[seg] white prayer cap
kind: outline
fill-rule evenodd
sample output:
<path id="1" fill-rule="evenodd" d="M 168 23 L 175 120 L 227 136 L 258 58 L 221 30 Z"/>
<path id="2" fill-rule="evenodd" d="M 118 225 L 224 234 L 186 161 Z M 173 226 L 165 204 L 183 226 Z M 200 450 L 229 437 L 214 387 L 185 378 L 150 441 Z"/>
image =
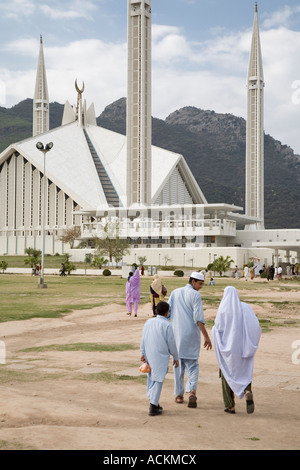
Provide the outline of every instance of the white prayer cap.
<path id="1" fill-rule="evenodd" d="M 203 281 L 205 280 L 204 277 L 204 275 L 202 273 L 198 272 L 192 272 L 190 276 L 191 278 Z"/>

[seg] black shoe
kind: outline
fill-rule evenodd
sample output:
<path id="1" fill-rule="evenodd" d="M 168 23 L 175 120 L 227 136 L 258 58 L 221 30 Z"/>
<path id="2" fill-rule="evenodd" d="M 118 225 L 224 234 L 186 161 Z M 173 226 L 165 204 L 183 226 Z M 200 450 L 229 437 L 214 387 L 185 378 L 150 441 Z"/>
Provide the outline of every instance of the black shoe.
<path id="1" fill-rule="evenodd" d="M 235 414 L 235 410 L 233 409 L 226 408 L 225 410 L 224 408 L 224 412 L 226 412 L 230 414 Z"/>
<path id="2" fill-rule="evenodd" d="M 155 405 L 150 403 L 149 412 L 149 416 L 154 416 L 162 414 L 163 408 L 159 405 Z"/>

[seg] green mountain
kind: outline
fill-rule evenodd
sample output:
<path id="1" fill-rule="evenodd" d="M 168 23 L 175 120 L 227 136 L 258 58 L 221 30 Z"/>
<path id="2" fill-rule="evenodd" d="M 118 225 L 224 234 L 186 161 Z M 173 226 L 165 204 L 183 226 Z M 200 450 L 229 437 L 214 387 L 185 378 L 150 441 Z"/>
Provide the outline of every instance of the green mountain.
<path id="1" fill-rule="evenodd" d="M 167 149 L 183 155 L 209 203 L 224 202 L 244 207 L 245 187 L 245 163 L 246 123 L 244 119 L 230 114 L 220 114 L 213 111 L 203 110 L 193 107 L 185 107 L 172 113 L 164 120 L 152 118 L 152 135 L 153 145 Z M 300 156 L 295 154 L 291 148 L 282 144 L 269 135 L 265 135 L 265 228 L 299 228 L 299 206 Z M 0 107 L 0 151 L 4 150 L 10 144 L 32 136 L 32 100 L 28 99 L 9 109 Z M 126 134 L 126 98 L 121 98 L 107 107 L 97 119 L 98 125 L 122 134 Z M 63 105 L 56 103 L 50 103 L 50 129 L 61 125 L 63 110 Z"/>

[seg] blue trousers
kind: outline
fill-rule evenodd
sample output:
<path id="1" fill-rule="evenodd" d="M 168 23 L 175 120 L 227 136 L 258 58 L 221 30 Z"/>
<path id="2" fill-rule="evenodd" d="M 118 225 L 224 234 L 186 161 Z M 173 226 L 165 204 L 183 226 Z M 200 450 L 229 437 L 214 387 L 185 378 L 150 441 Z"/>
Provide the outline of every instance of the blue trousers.
<path id="1" fill-rule="evenodd" d="M 186 392 L 190 392 L 192 390 L 197 390 L 197 387 L 199 375 L 199 366 L 198 359 L 179 359 L 179 365 L 177 368 L 173 368 L 174 372 L 174 392 L 175 396 L 184 394 L 184 376 L 186 371 L 188 379 L 186 385 Z"/>
<path id="2" fill-rule="evenodd" d="M 160 396 L 162 390 L 163 382 L 159 382 L 151 380 L 151 374 L 149 373 L 147 377 L 147 394 L 150 403 L 157 406 L 159 403 Z"/>

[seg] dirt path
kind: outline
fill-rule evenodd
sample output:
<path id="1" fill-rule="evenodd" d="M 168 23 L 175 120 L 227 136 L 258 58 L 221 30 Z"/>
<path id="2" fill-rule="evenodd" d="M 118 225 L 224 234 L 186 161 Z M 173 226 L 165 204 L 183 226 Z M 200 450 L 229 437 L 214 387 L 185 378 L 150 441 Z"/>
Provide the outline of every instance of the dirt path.
<path id="1" fill-rule="evenodd" d="M 291 346 L 298 339 L 300 351 L 300 329 L 290 325 L 275 328 L 271 331 L 263 334 L 255 362 L 253 389 L 256 408 L 254 415 L 247 415 L 244 400 L 237 399 L 236 414 L 231 416 L 224 413 L 217 365 L 214 351 L 202 350 L 200 356 L 200 373 L 198 393 L 198 407 L 194 409 L 187 408 L 187 402 L 181 405 L 175 404 L 173 394 L 173 374 L 171 369 L 163 386 L 161 401 L 164 411 L 162 416 L 149 417 L 145 383 L 130 379 L 104 382 L 103 373 L 139 377 L 139 349 L 110 352 L 57 351 L 23 352 L 25 348 L 45 346 L 55 344 L 90 343 L 129 343 L 139 347 L 143 324 L 151 315 L 150 305 L 142 305 L 137 318 L 126 316 L 124 308 L 119 306 L 99 307 L 89 310 L 77 311 L 61 319 L 34 319 L 26 321 L 4 323 L 0 325 L 1 339 L 6 344 L 6 364 L 0 366 L 1 381 L 0 438 L 2 449 L 78 450 L 151 449 L 177 450 L 202 449 L 300 449 L 300 362 L 300 354 Z M 211 308 L 205 312 L 208 317 L 213 318 L 216 312 Z M 254 309 L 259 316 L 259 306 Z M 163 445 L 160 438 L 164 434 Z"/>

